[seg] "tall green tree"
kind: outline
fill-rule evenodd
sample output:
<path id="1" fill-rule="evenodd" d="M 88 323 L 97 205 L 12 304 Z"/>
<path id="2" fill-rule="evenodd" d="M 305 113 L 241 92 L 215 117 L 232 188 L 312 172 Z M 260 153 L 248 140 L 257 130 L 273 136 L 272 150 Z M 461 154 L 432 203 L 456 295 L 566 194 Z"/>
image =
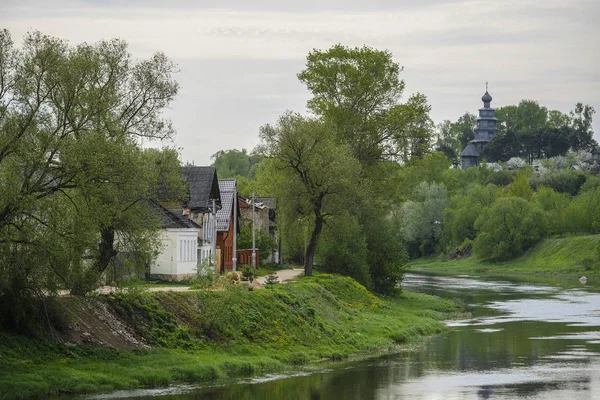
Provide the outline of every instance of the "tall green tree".
<path id="1" fill-rule="evenodd" d="M 456 122 L 452 123 L 451 128 L 452 135 L 456 137 L 460 142 L 461 146 L 461 150 L 467 145 L 470 140 L 474 139 L 474 129 L 477 123 L 477 117 L 471 113 L 467 112 L 460 117 Z"/>
<path id="2" fill-rule="evenodd" d="M 357 189 L 356 177 L 360 172 L 360 166 L 347 145 L 338 143 L 332 131 L 331 126 L 318 120 L 306 118 L 289 112 L 281 117 L 276 125 L 265 125 L 260 129 L 261 145 L 258 150 L 265 156 L 270 158 L 262 177 L 270 188 L 269 192 L 277 197 L 279 214 L 289 221 L 294 220 L 307 221 L 310 227 L 310 231 L 304 259 L 305 275 L 311 275 L 314 263 L 314 257 L 320 235 L 327 220 L 344 209 L 344 205 Z"/>
<path id="3" fill-rule="evenodd" d="M 571 134 L 571 150 L 590 150 L 597 144 L 593 138 L 592 120 L 595 109 L 589 105 L 584 105 L 581 103 L 577 103 L 574 110 L 570 112 L 573 130 Z"/>
<path id="4" fill-rule="evenodd" d="M 235 149 L 229 150 L 221 150 L 212 155 L 213 165 L 216 168 L 218 176 L 222 179 L 240 177 L 239 176 L 251 179 L 254 178 L 256 171 L 256 165 L 261 161 L 261 156 L 256 154 L 249 154 L 246 149 L 239 150 Z"/>
<path id="5" fill-rule="evenodd" d="M 349 144 L 353 154 L 360 162 L 363 167 L 372 165 L 382 160 L 399 158 L 405 161 L 412 156 L 419 157 L 428 152 L 432 144 L 432 122 L 429 116 L 430 107 L 425 96 L 421 94 L 412 95 L 405 104 L 399 102 L 405 86 L 399 75 L 402 69 L 393 59 L 390 52 L 377 50 L 366 46 L 361 48 L 349 48 L 338 44 L 326 51 L 314 50 L 308 54 L 306 68 L 297 75 L 300 81 L 304 83 L 312 94 L 312 98 L 308 102 L 308 109 L 332 125 L 337 136 Z"/>

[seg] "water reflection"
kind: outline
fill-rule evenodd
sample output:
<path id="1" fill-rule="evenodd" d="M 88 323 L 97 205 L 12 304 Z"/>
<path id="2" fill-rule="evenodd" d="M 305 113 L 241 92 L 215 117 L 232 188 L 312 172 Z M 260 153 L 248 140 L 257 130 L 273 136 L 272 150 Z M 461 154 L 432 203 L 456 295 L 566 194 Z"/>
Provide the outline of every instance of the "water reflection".
<path id="1" fill-rule="evenodd" d="M 240 381 L 227 386 L 204 387 L 199 389 L 181 388 L 179 392 L 157 393 L 161 398 L 173 400 L 220 399 L 362 399 L 385 400 L 396 399 L 443 400 L 464 399 L 589 399 L 600 398 L 600 295 L 597 288 L 573 283 L 546 282 L 533 284 L 510 280 L 479 279 L 467 276 L 447 277 L 410 274 L 405 281 L 405 289 L 426 292 L 450 298 L 460 298 L 473 307 L 473 318 L 466 320 L 449 322 L 450 332 L 430 339 L 422 349 L 351 364 L 311 373 L 300 372 L 291 376 L 274 375 Z M 128 398 L 148 399 L 141 393 L 136 393 Z"/>

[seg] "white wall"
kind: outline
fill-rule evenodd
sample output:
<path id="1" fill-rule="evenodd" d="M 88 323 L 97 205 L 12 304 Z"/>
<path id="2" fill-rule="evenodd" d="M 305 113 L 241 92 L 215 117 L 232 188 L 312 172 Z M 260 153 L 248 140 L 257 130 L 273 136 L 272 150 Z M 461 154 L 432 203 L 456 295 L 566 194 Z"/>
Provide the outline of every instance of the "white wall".
<path id="1" fill-rule="evenodd" d="M 170 229 L 162 230 L 160 238 L 162 246 L 161 251 L 151 267 L 150 274 L 160 277 L 163 274 L 165 279 L 175 280 L 180 279 L 184 279 L 195 273 L 198 261 L 197 257 L 198 239 L 199 229 Z"/>

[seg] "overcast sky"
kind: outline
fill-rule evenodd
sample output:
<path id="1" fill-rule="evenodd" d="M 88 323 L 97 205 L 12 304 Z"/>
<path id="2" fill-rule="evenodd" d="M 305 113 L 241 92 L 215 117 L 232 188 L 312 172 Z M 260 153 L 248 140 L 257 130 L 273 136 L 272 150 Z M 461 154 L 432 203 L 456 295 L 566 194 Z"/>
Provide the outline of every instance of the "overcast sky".
<path id="1" fill-rule="evenodd" d="M 494 107 L 517 103 L 522 99 L 535 99 L 548 108 L 569 112 L 577 101 L 592 105 L 600 113 L 600 0 L 498 0 L 492 1 L 316 0 L 126 1 L 90 0 L 0 0 L 0 28 L 8 28 L 17 44 L 27 31 L 33 29 L 68 40 L 73 44 L 117 37 L 127 40 L 134 57 L 147 57 L 155 51 L 164 51 L 181 68 L 176 78 L 181 85 L 180 93 L 168 112 L 178 133 L 172 144 L 181 149 L 182 159 L 200 165 L 208 164 L 212 154 L 221 149 L 240 148 L 252 149 L 258 142 L 258 128 L 265 123 L 272 123 L 287 109 L 304 112 L 309 93 L 295 76 L 303 68 L 306 54 L 314 48 L 326 49 L 339 42 L 350 47 L 366 45 L 392 51 L 395 60 L 405 68 L 401 76 L 406 82 L 405 100 L 413 92 L 425 93 L 432 107 L 431 115 L 436 124 L 445 119 L 455 120 L 466 111 L 477 112 L 487 80 Z M 600 142 L 600 114 L 595 114 L 595 138 Z"/>

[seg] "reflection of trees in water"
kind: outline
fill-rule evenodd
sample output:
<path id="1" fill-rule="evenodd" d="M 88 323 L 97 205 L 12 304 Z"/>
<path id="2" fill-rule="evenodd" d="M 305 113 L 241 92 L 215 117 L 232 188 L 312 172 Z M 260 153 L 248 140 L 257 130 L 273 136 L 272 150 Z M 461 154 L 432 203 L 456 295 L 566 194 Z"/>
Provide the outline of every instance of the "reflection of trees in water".
<path id="1" fill-rule="evenodd" d="M 567 382 L 563 381 L 535 382 L 529 382 L 510 385 L 502 385 L 506 390 L 517 397 L 529 398 L 541 393 L 549 393 L 557 390 L 564 389 L 566 385 L 570 385 L 574 383 L 573 379 Z M 585 383 L 589 383 L 591 378 L 584 378 L 575 382 Z"/>
<path id="2" fill-rule="evenodd" d="M 522 365 L 531 365 L 539 361 L 543 357 L 569 351 L 573 341 L 565 340 L 532 340 L 533 337 L 549 337 L 589 331 L 589 327 L 579 326 L 570 326 L 565 323 L 520 321 L 493 325 L 494 329 L 503 329 L 497 332 L 479 332 L 473 329 L 490 327 L 488 326 L 460 328 L 434 340 L 422 356 L 434 360 L 442 361 L 438 368 L 442 369 L 475 370 L 505 368 L 511 367 L 517 362 Z M 588 358 L 581 362 L 589 363 Z"/>
<path id="3" fill-rule="evenodd" d="M 478 399 L 489 399 L 493 395 L 494 391 L 492 387 L 490 386 L 482 386 L 482 388 L 477 391 Z"/>

